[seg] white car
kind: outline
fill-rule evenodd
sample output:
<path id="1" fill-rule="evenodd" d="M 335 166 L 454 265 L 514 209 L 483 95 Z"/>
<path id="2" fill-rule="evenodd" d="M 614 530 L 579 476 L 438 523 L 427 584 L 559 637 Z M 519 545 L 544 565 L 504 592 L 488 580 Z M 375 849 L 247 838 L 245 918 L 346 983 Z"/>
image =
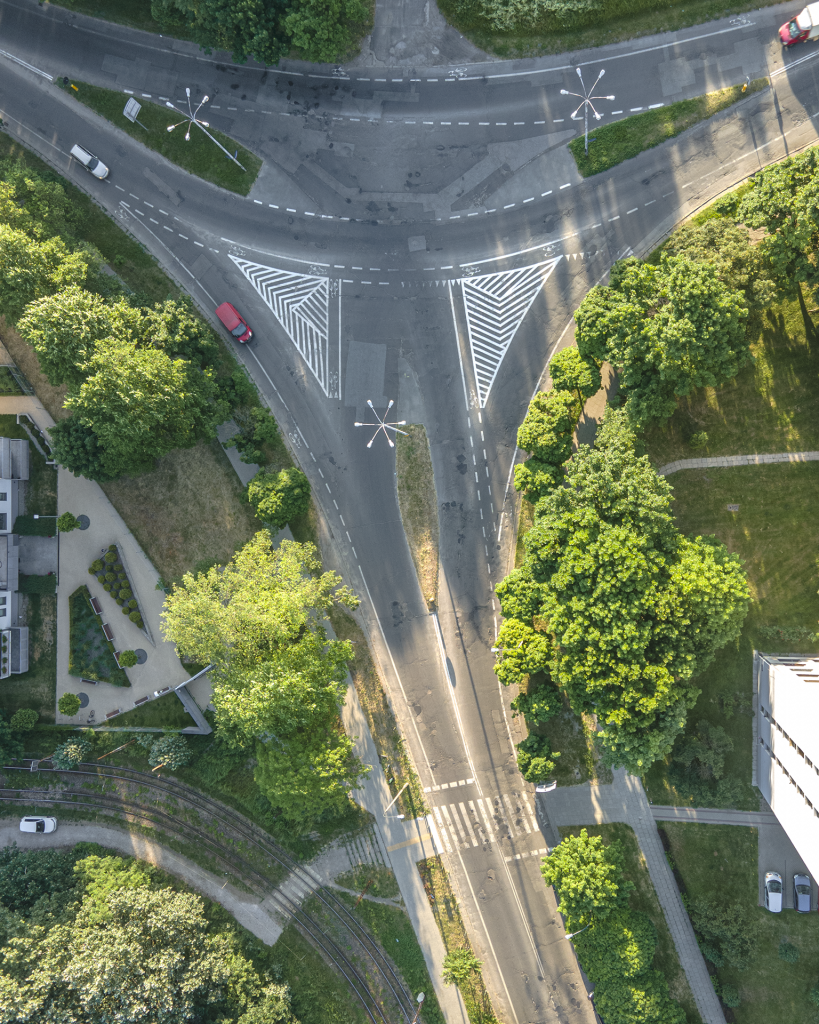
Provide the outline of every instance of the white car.
<path id="1" fill-rule="evenodd" d="M 25 817 L 21 819 L 20 826 L 20 831 L 30 833 L 51 833 L 55 831 L 57 827 L 57 818 L 48 816 L 50 817 Z"/>
<path id="2" fill-rule="evenodd" d="M 106 178 L 109 173 L 109 168 L 93 154 L 89 151 L 80 146 L 75 144 L 70 150 L 70 154 L 95 177 L 101 180 Z"/>
<path id="3" fill-rule="evenodd" d="M 546 793 L 554 791 L 557 787 L 557 783 L 556 780 L 551 780 L 536 784 L 535 789 L 536 794 Z"/>
<path id="4" fill-rule="evenodd" d="M 770 911 L 774 913 L 780 913 L 782 909 L 782 898 L 783 888 L 781 875 L 776 872 L 767 872 L 765 876 L 764 891 L 765 906 Z"/>

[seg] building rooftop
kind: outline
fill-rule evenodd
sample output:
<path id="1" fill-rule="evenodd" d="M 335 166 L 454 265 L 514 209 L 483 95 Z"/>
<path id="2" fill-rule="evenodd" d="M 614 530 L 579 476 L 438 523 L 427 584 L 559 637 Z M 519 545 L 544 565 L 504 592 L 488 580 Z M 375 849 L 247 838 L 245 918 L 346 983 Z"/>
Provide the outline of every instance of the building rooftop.
<path id="1" fill-rule="evenodd" d="M 0 479 L 17 480 L 29 480 L 29 440 L 5 438 L 0 437 Z"/>

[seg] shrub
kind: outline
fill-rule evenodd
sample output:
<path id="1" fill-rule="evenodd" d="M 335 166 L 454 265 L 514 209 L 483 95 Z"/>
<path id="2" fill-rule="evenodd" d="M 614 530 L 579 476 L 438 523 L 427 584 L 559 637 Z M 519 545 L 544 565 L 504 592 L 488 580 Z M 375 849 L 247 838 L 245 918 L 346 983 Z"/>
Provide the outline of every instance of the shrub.
<path id="1" fill-rule="evenodd" d="M 799 950 L 795 945 L 783 939 L 779 945 L 778 954 L 780 958 L 787 963 L 794 964 L 798 961 L 800 955 Z"/>
<path id="2" fill-rule="evenodd" d="M 133 610 L 129 615 L 130 620 L 135 623 L 142 629 L 142 619 L 140 614 L 138 610 Z"/>
<path id="3" fill-rule="evenodd" d="M 548 738 L 534 734 L 529 734 L 521 743 L 517 744 L 517 764 L 520 771 L 526 781 L 534 783 L 545 781 L 553 772 L 555 767 L 554 760 L 560 756 L 559 752 L 552 752 Z"/>
<path id="4" fill-rule="evenodd" d="M 107 565 L 111 566 L 115 563 L 117 559 L 115 551 L 110 550 L 104 554 L 104 561 Z"/>
<path id="5" fill-rule="evenodd" d="M 442 971 L 442 976 L 445 984 L 449 985 L 454 983 L 458 985 L 470 979 L 472 975 L 481 973 L 482 963 L 469 948 L 458 948 L 448 952 L 443 960 Z"/>
<path id="6" fill-rule="evenodd" d="M 116 598 L 116 602 L 119 606 L 123 606 L 124 603 L 122 599 L 118 597 Z"/>
<path id="7" fill-rule="evenodd" d="M 102 583 L 106 582 L 104 573 L 99 573 L 97 577 L 98 582 Z"/>
<path id="8" fill-rule="evenodd" d="M 112 588 L 111 589 L 111 584 L 107 582 L 105 582 L 103 586 L 104 586 L 104 590 L 107 592 L 110 592 Z"/>
<path id="9" fill-rule="evenodd" d="M 105 577 L 106 581 L 112 584 L 116 581 L 116 574 L 110 571 L 105 573 Z"/>
<path id="10" fill-rule="evenodd" d="M 693 449 L 701 449 L 706 447 L 709 439 L 706 431 L 700 431 L 692 435 L 689 440 L 689 446 Z"/>
<path id="11" fill-rule="evenodd" d="M 64 533 L 70 532 L 80 527 L 79 521 L 71 512 L 65 512 L 57 518 L 56 526 L 59 532 Z"/>
<path id="12" fill-rule="evenodd" d="M 811 989 L 809 994 L 809 998 L 811 1002 L 815 1007 L 819 1008 L 819 983 Z"/>
<path id="13" fill-rule="evenodd" d="M 60 713 L 69 716 L 76 715 L 81 706 L 79 697 L 75 693 L 66 692 L 60 698 L 58 702 L 58 709 Z"/>
<path id="14" fill-rule="evenodd" d="M 131 610 L 128 604 L 121 602 L 117 602 L 122 605 L 121 610 L 124 615 L 130 615 Z"/>
<path id="15" fill-rule="evenodd" d="M 38 712 L 32 709 L 27 708 L 17 709 L 10 721 L 11 728 L 21 731 L 27 731 L 34 727 L 38 720 L 39 716 Z"/>
<path id="16" fill-rule="evenodd" d="M 104 567 L 104 562 L 100 559 L 95 559 L 91 564 L 91 568 L 94 573 L 99 573 L 103 571 Z"/>
<path id="17" fill-rule="evenodd" d="M 87 741 L 80 739 L 71 739 L 58 747 L 54 752 L 51 759 L 54 767 L 63 770 L 70 770 L 80 763 L 91 749 L 91 745 Z"/>
<path id="18" fill-rule="evenodd" d="M 128 601 L 132 599 L 133 595 L 132 590 L 127 587 L 120 590 L 119 595 L 124 601 Z"/>
<path id="19" fill-rule="evenodd" d="M 113 567 L 115 572 L 120 573 L 124 573 L 124 568 L 122 564 L 120 563 L 116 563 Z"/>
<path id="20" fill-rule="evenodd" d="M 738 989 L 732 985 L 725 983 L 721 987 L 721 999 L 724 1005 L 731 1009 L 738 1008 L 741 1002 Z"/>
<path id="21" fill-rule="evenodd" d="M 138 659 L 135 650 L 126 650 L 121 652 L 119 658 L 119 662 L 122 667 L 133 667 L 138 663 Z"/>
<path id="22" fill-rule="evenodd" d="M 136 609 L 138 606 L 137 602 L 135 598 L 131 598 L 128 602 L 128 605 L 129 609 Z"/>
<path id="23" fill-rule="evenodd" d="M 181 735 L 170 734 L 162 737 L 154 742 L 150 749 L 148 761 L 152 767 L 165 766 L 174 771 L 190 762 L 191 752 L 186 739 Z"/>
<path id="24" fill-rule="evenodd" d="M 293 519 L 306 513 L 309 507 L 310 497 L 310 485 L 304 473 L 294 467 L 281 470 L 277 475 L 261 469 L 249 483 L 247 491 L 248 499 L 259 518 L 277 529 L 281 529 Z"/>

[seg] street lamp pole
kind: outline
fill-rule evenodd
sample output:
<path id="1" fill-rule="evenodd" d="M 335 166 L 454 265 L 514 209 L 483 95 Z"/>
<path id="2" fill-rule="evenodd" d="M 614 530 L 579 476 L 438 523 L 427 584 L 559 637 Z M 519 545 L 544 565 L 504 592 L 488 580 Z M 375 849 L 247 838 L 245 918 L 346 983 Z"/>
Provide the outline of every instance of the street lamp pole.
<path id="1" fill-rule="evenodd" d="M 183 110 L 179 110 L 172 102 L 166 101 L 165 106 L 183 115 L 183 120 L 166 128 L 169 133 L 183 124 L 187 125 L 185 141 L 190 141 L 191 126 L 195 124 L 224 152 L 226 156 L 239 166 L 245 172 L 246 168 L 215 138 L 206 129 L 210 127 L 209 122 L 199 120 L 197 116 L 201 107 L 210 100 L 206 94 L 194 111 L 191 105 L 191 93 L 190 88 L 186 88 L 186 94 L 188 102 L 189 111 L 187 116 Z"/>
<path id="2" fill-rule="evenodd" d="M 561 95 L 568 95 L 579 98 L 582 102 L 571 115 L 571 119 L 576 120 L 579 110 L 583 107 L 584 115 L 585 154 L 588 155 L 588 115 L 590 108 L 596 120 L 600 120 L 602 116 L 594 107 L 592 100 L 615 100 L 615 95 L 597 96 L 593 95 L 595 89 L 606 72 L 602 68 L 593 86 L 588 91 L 583 80 L 581 68 L 577 67 L 576 71 L 581 83 L 583 94 L 573 93 L 565 89 L 560 90 Z"/>
<path id="3" fill-rule="evenodd" d="M 420 992 L 417 997 L 417 1001 L 418 1005 L 415 1014 L 413 1018 L 412 1024 L 417 1024 L 419 1016 L 425 996 L 425 992 Z"/>

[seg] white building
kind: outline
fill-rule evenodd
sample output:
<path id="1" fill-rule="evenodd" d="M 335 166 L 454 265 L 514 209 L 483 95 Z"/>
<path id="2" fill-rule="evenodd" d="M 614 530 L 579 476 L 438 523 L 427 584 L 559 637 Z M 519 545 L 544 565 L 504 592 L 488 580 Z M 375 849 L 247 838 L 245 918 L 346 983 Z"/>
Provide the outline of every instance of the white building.
<path id="1" fill-rule="evenodd" d="M 801 655 L 773 655 L 754 652 L 754 686 L 758 712 L 754 720 L 754 741 L 753 780 L 768 803 L 813 877 L 819 879 L 819 735 L 816 725 L 819 720 L 819 658 Z"/>
<path id="2" fill-rule="evenodd" d="M 16 518 L 24 507 L 24 487 L 29 478 L 29 441 L 22 439 L 0 438 L 0 680 L 12 674 L 28 671 L 28 627 L 19 627 L 19 537 L 12 533 Z"/>

